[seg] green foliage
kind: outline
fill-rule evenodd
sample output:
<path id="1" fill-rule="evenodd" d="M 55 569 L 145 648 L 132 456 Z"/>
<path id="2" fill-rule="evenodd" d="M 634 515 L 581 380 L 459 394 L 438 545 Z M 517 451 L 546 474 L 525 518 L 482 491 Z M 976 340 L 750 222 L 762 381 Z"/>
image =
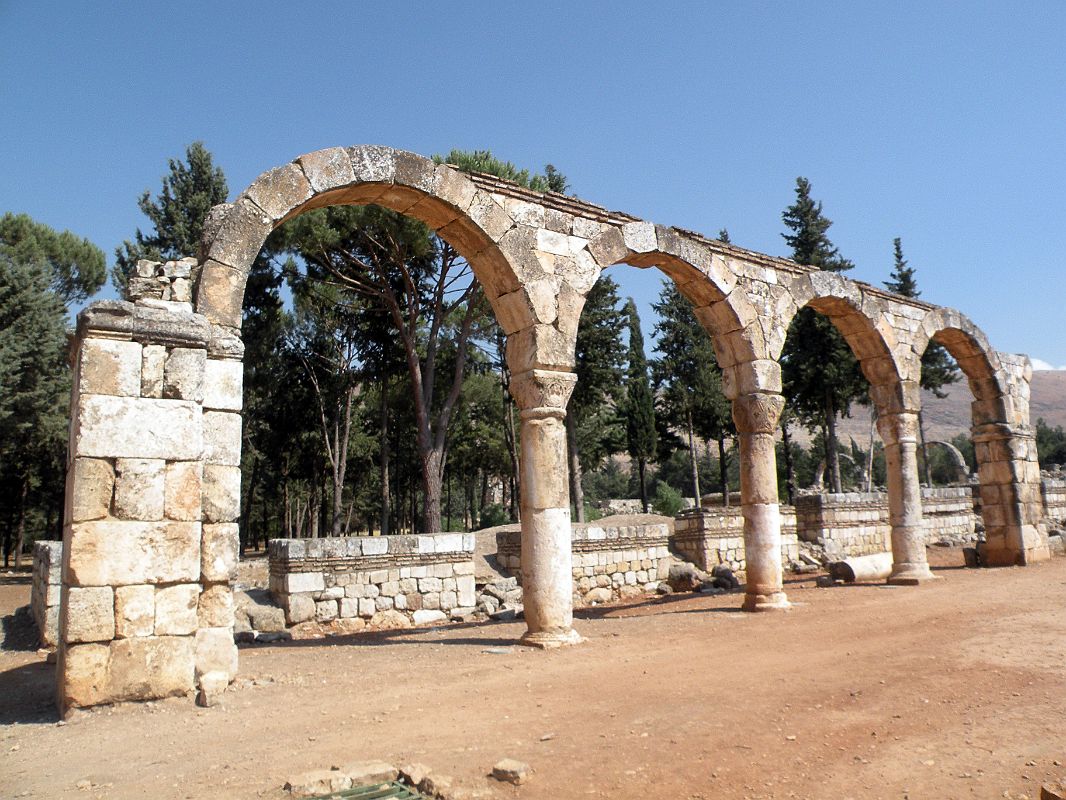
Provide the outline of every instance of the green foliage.
<path id="1" fill-rule="evenodd" d="M 38 264 L 45 269 L 48 279 L 46 287 L 67 305 L 85 300 L 101 287 L 106 277 L 105 254 L 87 239 L 78 237 L 69 231 L 57 232 L 49 226 L 35 221 L 27 215 L 7 213 L 0 217 L 0 254 L 21 265 Z"/>
<path id="2" fill-rule="evenodd" d="M 656 487 L 655 498 L 653 504 L 655 510 L 660 514 L 671 517 L 676 516 L 684 507 L 684 500 L 682 494 L 664 481 L 659 481 Z"/>
<path id="3" fill-rule="evenodd" d="M 445 156 L 438 155 L 433 157 L 434 162 L 450 164 L 465 172 L 477 172 L 490 174 L 503 179 L 508 180 L 535 191 L 564 193 L 569 187 L 565 176 L 550 164 L 546 165 L 544 174 L 532 174 L 526 169 L 520 169 L 510 162 L 503 161 L 497 158 L 488 150 L 465 151 L 454 149 Z"/>
<path id="4" fill-rule="evenodd" d="M 1038 418 L 1035 427 L 1035 432 L 1039 461 L 1042 466 L 1066 464 L 1066 433 L 1061 426 L 1052 427 L 1046 423 L 1043 418 Z"/>
<path id="5" fill-rule="evenodd" d="M 645 476 L 646 462 L 655 456 L 657 439 L 653 393 L 649 382 L 648 367 L 638 313 L 634 301 L 630 297 L 625 308 L 628 319 L 629 338 L 628 349 L 628 363 L 624 409 L 626 420 L 627 450 L 637 466 L 640 485 L 640 495 L 646 512 L 648 505 Z"/>
<path id="6" fill-rule="evenodd" d="M 620 467 L 615 459 L 607 459 L 598 469 L 588 470 L 583 475 L 583 488 L 586 500 L 590 504 L 595 504 L 608 499 L 629 497 L 629 477 Z"/>
<path id="7" fill-rule="evenodd" d="M 128 276 L 140 259 L 169 260 L 197 254 L 207 214 L 214 205 L 226 202 L 228 187 L 222 170 L 214 165 L 210 153 L 199 140 L 187 148 L 185 161 L 169 159 L 169 173 L 163 177 L 161 193 L 153 200 L 147 189 L 138 200 L 138 206 L 153 225 L 153 231 L 147 234 L 136 229 L 134 243 L 127 240 L 116 251 L 116 261 L 111 274 L 112 283 L 120 292 L 124 290 Z"/>
<path id="8" fill-rule="evenodd" d="M 484 507 L 481 512 L 479 523 L 482 529 L 506 524 L 510 522 L 510 516 L 508 512 L 502 505 L 496 504 L 491 504 Z"/>
<path id="9" fill-rule="evenodd" d="M 58 525 L 61 505 L 70 382 L 66 361 L 65 308 L 62 298 L 51 289 L 55 275 L 52 265 L 40 260 L 16 260 L 11 254 L 0 252 L 0 488 L 0 525 L 2 529 L 5 561 L 14 550 L 19 561 L 29 515 L 35 514 Z"/>

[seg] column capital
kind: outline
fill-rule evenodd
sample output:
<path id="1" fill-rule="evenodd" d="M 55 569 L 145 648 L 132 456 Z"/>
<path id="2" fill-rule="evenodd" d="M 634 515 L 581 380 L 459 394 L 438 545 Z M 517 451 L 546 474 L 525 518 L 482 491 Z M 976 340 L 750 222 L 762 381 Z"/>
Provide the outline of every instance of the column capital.
<path id="1" fill-rule="evenodd" d="M 521 411 L 523 417 L 532 417 L 541 416 L 561 418 L 565 416 L 567 404 L 577 380 L 576 373 L 533 369 L 511 376 L 509 388 Z"/>
<path id="2" fill-rule="evenodd" d="M 732 409 L 734 422 L 739 433 L 746 434 L 772 434 L 775 430 L 784 407 L 784 398 L 778 394 L 756 393 L 738 396 L 733 402 Z"/>
<path id="3" fill-rule="evenodd" d="M 880 435 L 885 444 L 895 444 L 903 442 L 917 442 L 918 436 L 918 411 L 902 411 L 879 414 L 876 423 Z"/>

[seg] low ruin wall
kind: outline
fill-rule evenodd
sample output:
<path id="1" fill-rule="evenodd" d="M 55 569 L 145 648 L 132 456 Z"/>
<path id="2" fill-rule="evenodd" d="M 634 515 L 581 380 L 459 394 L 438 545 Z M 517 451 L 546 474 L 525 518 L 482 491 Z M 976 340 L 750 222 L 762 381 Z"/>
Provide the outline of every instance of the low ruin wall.
<path id="1" fill-rule="evenodd" d="M 674 562 L 669 546 L 671 530 L 670 521 L 629 525 L 606 525 L 595 523 L 577 523 L 572 526 L 573 573 L 576 594 L 584 599 L 595 588 L 610 591 L 612 596 L 628 593 L 623 587 L 634 587 L 631 591 L 654 591 L 659 581 L 666 578 L 670 563 Z M 521 532 L 515 527 L 497 532 L 497 559 L 499 566 L 520 577 L 521 545 Z"/>
<path id="2" fill-rule="evenodd" d="M 1056 523 L 1066 522 L 1066 480 L 1046 478 L 1041 482 L 1041 492 L 1045 511 L 1049 520 Z"/>
<path id="3" fill-rule="evenodd" d="M 975 530 L 977 516 L 973 501 L 973 491 L 968 486 L 924 488 L 922 493 L 923 520 L 926 527 L 928 543 L 944 539 L 963 541 L 973 541 L 976 535 Z"/>
<path id="4" fill-rule="evenodd" d="M 746 566 L 743 531 L 743 515 L 741 506 L 709 506 L 699 510 L 691 510 L 680 515 L 675 521 L 675 530 L 672 542 L 678 554 L 707 572 L 720 564 L 728 566 L 743 580 Z M 796 530 L 796 510 L 789 506 L 780 506 L 781 518 L 782 560 L 785 565 L 799 560 L 799 548 Z"/>
<path id="5" fill-rule="evenodd" d="M 36 541 L 33 551 L 31 604 L 32 613 L 38 632 L 40 647 L 52 648 L 58 645 L 61 579 L 62 541 Z"/>
<path id="6" fill-rule="evenodd" d="M 475 538 L 473 534 L 443 533 L 431 535 L 343 537 L 316 539 L 276 539 L 269 542 L 269 587 L 275 599 L 283 608 L 289 625 L 313 620 L 321 622 L 358 617 L 371 620 L 378 613 L 392 611 L 400 612 L 414 619 L 418 611 L 438 611 L 447 614 L 456 608 L 472 608 L 475 603 L 475 593 L 473 557 Z"/>

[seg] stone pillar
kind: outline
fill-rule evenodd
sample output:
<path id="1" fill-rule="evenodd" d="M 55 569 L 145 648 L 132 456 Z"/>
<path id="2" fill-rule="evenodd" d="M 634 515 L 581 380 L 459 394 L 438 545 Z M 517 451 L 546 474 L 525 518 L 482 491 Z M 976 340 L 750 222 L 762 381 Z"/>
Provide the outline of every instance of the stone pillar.
<path id="1" fill-rule="evenodd" d="M 94 303 L 80 313 L 72 353 L 74 372 L 66 494 L 57 686 L 60 710 L 132 700 L 143 700 L 192 693 L 210 672 L 216 687 L 236 675 L 237 655 L 232 635 L 232 600 L 229 592 L 237 555 L 235 512 L 239 495 L 240 414 L 240 380 L 232 365 L 208 360 L 211 326 L 183 300 L 190 264 L 187 260 L 154 266 L 154 280 L 144 261 L 137 272 L 151 286 L 162 283 L 170 299 L 142 295 L 137 303 L 113 301 Z"/>
<path id="2" fill-rule="evenodd" d="M 577 379 L 573 373 L 533 369 L 511 377 L 510 389 L 521 410 L 521 566 L 524 612 L 527 628 L 521 644 L 547 648 L 577 643 L 582 640 L 572 627 L 573 590 L 572 545 L 565 425 L 566 405 Z"/>
<path id="3" fill-rule="evenodd" d="M 781 523 L 778 494 L 775 447 L 775 431 L 785 401 L 779 394 L 753 393 L 740 396 L 733 401 L 733 417 L 738 433 L 740 452 L 740 471 L 746 565 L 746 592 L 743 608 L 747 611 L 781 610 L 791 607 L 783 590 L 781 546 Z"/>
<path id="4" fill-rule="evenodd" d="M 985 528 L 985 542 L 981 550 L 982 563 L 989 566 L 1023 565 L 1048 559 L 1051 553 L 1041 524 L 1044 517 L 1041 496 L 1040 477 L 1035 438 L 1027 428 L 1019 430 L 1002 423 L 988 423 L 973 427 L 973 437 L 978 465 L 982 511 Z"/>
<path id="5" fill-rule="evenodd" d="M 878 429 L 884 444 L 893 560 L 893 568 L 887 583 L 897 585 L 914 585 L 935 578 L 928 568 L 917 456 L 917 412 L 880 413 L 877 422 Z"/>

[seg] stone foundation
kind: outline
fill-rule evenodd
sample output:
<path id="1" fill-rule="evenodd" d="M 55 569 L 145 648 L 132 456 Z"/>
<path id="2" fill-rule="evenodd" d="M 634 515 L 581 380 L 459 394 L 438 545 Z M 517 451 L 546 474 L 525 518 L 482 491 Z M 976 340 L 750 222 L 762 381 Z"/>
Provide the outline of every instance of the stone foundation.
<path id="1" fill-rule="evenodd" d="M 672 542 L 675 549 L 680 555 L 703 570 L 708 571 L 721 564 L 729 566 L 741 581 L 745 580 L 746 564 L 743 532 L 744 520 L 741 506 L 708 506 L 699 511 L 691 510 L 680 515 L 675 521 L 675 530 Z M 795 508 L 781 505 L 781 556 L 784 564 L 798 561 L 799 555 Z"/>
<path id="2" fill-rule="evenodd" d="M 1041 483 L 1041 489 L 1042 499 L 1046 515 L 1050 522 L 1061 524 L 1066 521 L 1066 480 L 1050 478 L 1044 478 Z"/>
<path id="3" fill-rule="evenodd" d="M 33 556 L 31 603 L 32 614 L 38 631 L 40 647 L 55 648 L 59 640 L 59 623 L 61 588 L 62 541 L 38 541 L 34 543 Z"/>
<path id="4" fill-rule="evenodd" d="M 289 625 L 315 620 L 321 622 L 357 617 L 369 619 L 379 612 L 398 611 L 418 622 L 427 615 L 415 612 L 439 611 L 442 618 L 456 609 L 473 609 L 475 602 L 473 553 L 475 541 L 474 534 L 444 533 L 431 535 L 272 540 L 269 544 L 270 591 L 284 610 Z"/>
<path id="5" fill-rule="evenodd" d="M 977 518 L 973 502 L 973 490 L 968 486 L 929 488 L 922 489 L 922 508 L 927 542 L 933 542 L 943 539 L 962 541 L 974 541 L 976 537 L 975 527 Z"/>

